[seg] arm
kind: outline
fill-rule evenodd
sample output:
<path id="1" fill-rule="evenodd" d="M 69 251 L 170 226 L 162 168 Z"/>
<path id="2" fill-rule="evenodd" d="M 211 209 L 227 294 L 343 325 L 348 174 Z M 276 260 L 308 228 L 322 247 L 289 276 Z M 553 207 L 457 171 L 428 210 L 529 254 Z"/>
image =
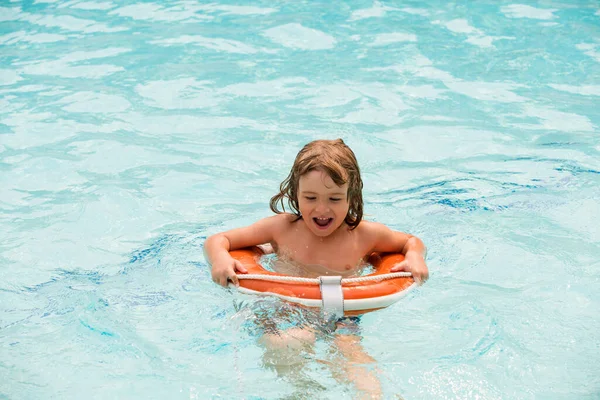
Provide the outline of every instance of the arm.
<path id="1" fill-rule="evenodd" d="M 205 258 L 212 267 L 212 278 L 214 282 L 226 287 L 230 279 L 235 285 L 239 284 L 236 274 L 236 271 L 243 273 L 247 273 L 247 271 L 239 261 L 235 260 L 230 256 L 229 251 L 273 241 L 274 233 L 284 223 L 285 215 L 282 214 L 263 219 L 249 226 L 235 229 L 213 235 L 207 238 L 204 244 L 204 250 Z"/>
<path id="2" fill-rule="evenodd" d="M 422 284 L 428 279 L 429 275 L 428 268 L 425 261 L 427 251 L 425 246 L 421 240 L 417 237 L 409 234 L 392 230 L 382 224 L 369 222 L 370 233 L 375 240 L 373 251 L 380 252 L 400 252 L 405 256 L 405 260 L 391 268 L 392 272 L 402 271 L 411 272 L 415 280 L 418 284 Z"/>

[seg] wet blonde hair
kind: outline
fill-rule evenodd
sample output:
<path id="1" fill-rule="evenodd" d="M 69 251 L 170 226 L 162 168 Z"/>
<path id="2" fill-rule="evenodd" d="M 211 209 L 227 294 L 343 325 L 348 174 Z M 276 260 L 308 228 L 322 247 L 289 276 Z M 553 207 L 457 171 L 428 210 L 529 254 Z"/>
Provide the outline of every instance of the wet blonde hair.
<path id="1" fill-rule="evenodd" d="M 314 170 L 322 171 L 328 174 L 337 186 L 341 186 L 348 183 L 348 191 L 347 196 L 349 203 L 349 209 L 345 219 L 346 224 L 352 229 L 356 228 L 362 219 L 363 213 L 363 204 L 362 193 L 363 185 L 357 160 L 352 150 L 340 139 L 334 140 L 316 140 L 305 145 L 296 156 L 294 163 L 288 176 L 281 184 L 279 193 L 271 198 L 270 203 L 271 210 L 278 214 L 285 212 L 285 199 L 293 213 L 298 219 L 302 218 L 299 210 L 298 197 L 299 180 L 301 176 Z"/>

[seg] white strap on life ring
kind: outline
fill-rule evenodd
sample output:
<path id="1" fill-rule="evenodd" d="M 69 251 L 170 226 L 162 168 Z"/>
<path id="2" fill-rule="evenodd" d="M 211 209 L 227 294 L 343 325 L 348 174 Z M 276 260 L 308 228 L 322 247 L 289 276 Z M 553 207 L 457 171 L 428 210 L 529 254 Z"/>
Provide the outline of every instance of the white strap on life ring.
<path id="1" fill-rule="evenodd" d="M 326 319 L 335 320 L 343 317 L 344 313 L 344 298 L 341 284 L 342 278 L 341 276 L 319 276 L 321 296 L 323 307 L 323 312 L 325 315 Z"/>

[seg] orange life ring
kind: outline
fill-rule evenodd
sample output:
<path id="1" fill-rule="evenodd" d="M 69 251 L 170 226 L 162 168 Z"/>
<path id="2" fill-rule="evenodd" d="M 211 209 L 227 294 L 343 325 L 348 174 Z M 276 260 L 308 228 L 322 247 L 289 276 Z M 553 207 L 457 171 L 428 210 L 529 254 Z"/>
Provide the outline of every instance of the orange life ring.
<path id="1" fill-rule="evenodd" d="M 411 277 L 398 277 L 390 279 L 351 283 L 344 283 L 342 287 L 344 303 L 344 316 L 357 315 L 389 306 L 397 301 L 417 285 Z M 238 289 L 242 292 L 252 294 L 273 295 L 295 303 L 310 307 L 321 307 L 322 301 L 319 285 L 305 283 L 247 279 L 240 279 Z M 230 252 L 231 256 L 242 263 L 250 274 L 287 276 L 264 269 L 259 263 L 259 258 L 265 254 L 259 247 L 252 247 L 247 249 L 234 250 Z M 404 255 L 396 253 L 388 253 L 382 254 L 374 253 L 369 258 L 369 263 L 374 266 L 375 272 L 366 276 L 376 276 L 390 273 L 393 266 L 404 260 Z M 241 276 L 246 274 L 237 274 Z"/>

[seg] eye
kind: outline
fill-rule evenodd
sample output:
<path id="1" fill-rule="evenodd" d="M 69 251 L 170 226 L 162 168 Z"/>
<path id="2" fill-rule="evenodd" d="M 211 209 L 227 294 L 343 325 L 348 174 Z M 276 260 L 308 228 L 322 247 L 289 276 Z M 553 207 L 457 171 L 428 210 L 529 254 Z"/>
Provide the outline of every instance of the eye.
<path id="1" fill-rule="evenodd" d="M 310 196 L 305 196 L 305 199 L 309 201 L 312 201 L 316 199 L 316 197 Z"/>
<path id="2" fill-rule="evenodd" d="M 335 202 L 341 201 L 341 198 L 330 198 L 330 201 Z"/>

